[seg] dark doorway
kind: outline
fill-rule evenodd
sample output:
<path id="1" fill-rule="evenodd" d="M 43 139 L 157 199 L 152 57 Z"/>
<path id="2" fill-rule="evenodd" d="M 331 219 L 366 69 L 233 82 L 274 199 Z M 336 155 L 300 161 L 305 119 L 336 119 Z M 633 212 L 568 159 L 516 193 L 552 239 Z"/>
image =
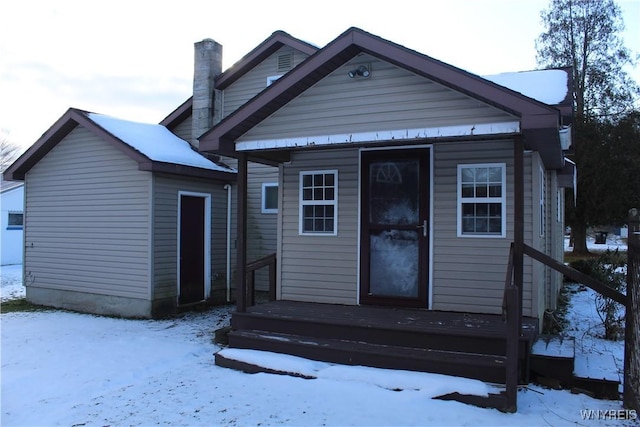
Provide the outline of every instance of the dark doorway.
<path id="1" fill-rule="evenodd" d="M 408 149 L 406 150 L 374 151 L 362 151 L 361 186 L 361 222 L 360 303 L 373 304 L 415 307 L 427 307 L 428 300 L 429 214 L 429 149 Z"/>
<path id="2" fill-rule="evenodd" d="M 196 196 L 180 195 L 180 228 L 179 259 L 180 263 L 179 292 L 179 304 L 186 304 L 199 302 L 205 299 L 205 207 L 205 198 Z"/>

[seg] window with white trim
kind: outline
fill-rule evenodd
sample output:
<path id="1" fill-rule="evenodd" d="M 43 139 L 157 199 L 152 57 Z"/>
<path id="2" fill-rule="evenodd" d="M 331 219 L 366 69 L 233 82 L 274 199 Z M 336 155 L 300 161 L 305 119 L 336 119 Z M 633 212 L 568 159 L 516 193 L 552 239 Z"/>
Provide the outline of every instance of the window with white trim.
<path id="1" fill-rule="evenodd" d="M 506 237 L 506 163 L 493 163 L 491 164 L 478 164 L 458 165 L 457 189 L 458 201 L 458 237 Z"/>
<path id="2" fill-rule="evenodd" d="M 262 183 L 262 195 L 261 212 L 266 214 L 277 213 L 278 211 L 278 183 Z"/>
<path id="3" fill-rule="evenodd" d="M 337 235 L 337 216 L 338 172 L 335 170 L 327 170 L 325 171 L 300 171 L 300 209 L 299 230 L 300 234 L 308 235 Z"/>

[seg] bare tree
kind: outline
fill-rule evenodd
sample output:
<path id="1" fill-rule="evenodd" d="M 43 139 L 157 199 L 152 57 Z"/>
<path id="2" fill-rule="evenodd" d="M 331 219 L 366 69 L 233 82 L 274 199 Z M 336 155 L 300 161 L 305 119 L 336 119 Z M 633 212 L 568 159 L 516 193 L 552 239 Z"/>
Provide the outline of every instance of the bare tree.
<path id="1" fill-rule="evenodd" d="M 0 174 L 4 172 L 13 162 L 20 154 L 20 146 L 12 142 L 5 136 L 0 136 Z"/>

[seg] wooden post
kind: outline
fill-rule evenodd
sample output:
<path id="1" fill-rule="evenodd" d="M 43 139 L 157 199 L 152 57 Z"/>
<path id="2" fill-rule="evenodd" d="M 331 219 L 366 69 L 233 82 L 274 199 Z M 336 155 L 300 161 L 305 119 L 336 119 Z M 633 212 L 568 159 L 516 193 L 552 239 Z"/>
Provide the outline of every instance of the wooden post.
<path id="1" fill-rule="evenodd" d="M 518 320 L 519 330 L 521 332 L 523 299 L 524 259 L 524 144 L 522 135 L 517 135 L 514 141 L 514 248 L 513 266 L 514 278 L 514 285 L 518 290 Z"/>
<path id="2" fill-rule="evenodd" d="M 247 155 L 244 153 L 238 153 L 237 158 L 238 162 L 237 169 L 237 193 L 238 197 L 237 206 L 237 260 L 236 274 L 237 282 L 236 286 L 237 298 L 237 312 L 246 312 L 247 302 L 247 278 L 246 274 L 247 254 L 247 189 L 248 173 L 247 175 L 248 164 Z"/>
<path id="3" fill-rule="evenodd" d="M 623 403 L 626 408 L 640 412 L 640 210 L 634 208 L 629 211 L 627 264 L 627 296 L 625 334 L 624 377 Z"/>
<path id="4" fill-rule="evenodd" d="M 512 413 L 517 411 L 517 397 L 519 374 L 519 366 L 518 368 L 519 354 L 520 321 L 516 317 L 520 311 L 519 304 L 519 292 L 517 288 L 513 286 L 509 286 L 505 290 L 506 309 L 507 321 L 506 354 L 506 391 L 505 395 L 506 399 L 505 406 L 502 411 Z"/>

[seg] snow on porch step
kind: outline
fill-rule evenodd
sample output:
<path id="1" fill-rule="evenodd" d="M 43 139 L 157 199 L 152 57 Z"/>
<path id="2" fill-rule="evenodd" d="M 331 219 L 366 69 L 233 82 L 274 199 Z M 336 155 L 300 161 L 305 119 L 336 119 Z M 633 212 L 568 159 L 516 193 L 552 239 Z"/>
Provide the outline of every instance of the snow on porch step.
<path id="1" fill-rule="evenodd" d="M 593 352 L 589 353 L 580 353 L 576 354 L 574 366 L 574 376 L 573 387 L 574 391 L 585 391 L 595 397 L 602 399 L 610 399 L 615 400 L 619 398 L 621 381 L 620 372 L 615 359 L 611 353 L 602 353 Z"/>
<path id="2" fill-rule="evenodd" d="M 574 363 L 575 355 L 575 342 L 573 337 L 551 336 L 547 335 L 539 337 L 534 343 L 531 352 L 530 363 L 531 379 L 536 382 L 555 388 L 569 388 L 573 382 Z"/>
<path id="3" fill-rule="evenodd" d="M 280 333 L 251 330 L 234 330 L 229 333 L 229 347 L 235 348 L 253 349 L 294 355 L 310 359 L 349 365 L 357 365 L 437 373 L 476 379 L 496 383 L 504 383 L 506 372 L 506 356 L 467 353 L 386 345 L 352 341 L 310 337 Z"/>

